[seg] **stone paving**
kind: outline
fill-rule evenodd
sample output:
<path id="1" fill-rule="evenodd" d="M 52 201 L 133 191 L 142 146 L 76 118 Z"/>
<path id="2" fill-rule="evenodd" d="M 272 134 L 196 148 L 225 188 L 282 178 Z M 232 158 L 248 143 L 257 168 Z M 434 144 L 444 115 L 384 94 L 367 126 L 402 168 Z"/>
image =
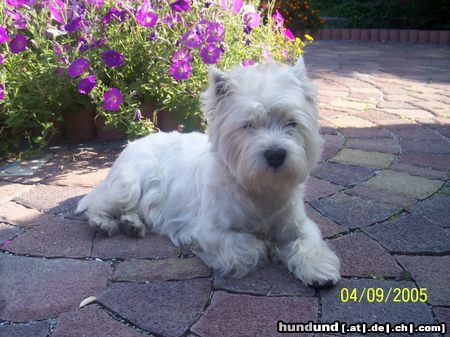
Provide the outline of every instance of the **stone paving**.
<path id="1" fill-rule="evenodd" d="M 281 265 L 270 264 L 239 280 L 219 277 L 190 252 L 176 248 L 164 238 L 154 235 L 139 239 L 119 235 L 108 238 L 88 228 L 86 220 L 71 213 L 79 198 L 104 178 L 121 148 L 116 144 L 95 144 L 78 148 L 67 146 L 49 148 L 49 156 L 33 164 L 26 163 L 23 176 L 0 175 L 0 336 L 42 337 L 177 336 L 277 336 L 277 322 L 340 321 L 348 323 L 450 323 L 450 47 L 374 43 L 321 41 L 312 45 L 305 56 L 310 73 L 320 91 L 321 126 L 325 142 L 322 162 L 307 181 L 307 212 L 320 226 L 325 237 L 341 258 L 343 280 L 332 289 L 316 289 L 304 286 Z M 394 296 L 377 301 L 369 289 L 383 289 L 385 295 L 396 288 L 408 289 L 394 300 Z M 426 288 L 427 301 L 423 303 L 407 296 L 419 288 Z M 79 309 L 80 301 L 94 295 L 95 301 Z M 357 297 L 345 296 L 352 293 L 355 288 Z M 338 333 L 315 334 L 324 337 Z"/>

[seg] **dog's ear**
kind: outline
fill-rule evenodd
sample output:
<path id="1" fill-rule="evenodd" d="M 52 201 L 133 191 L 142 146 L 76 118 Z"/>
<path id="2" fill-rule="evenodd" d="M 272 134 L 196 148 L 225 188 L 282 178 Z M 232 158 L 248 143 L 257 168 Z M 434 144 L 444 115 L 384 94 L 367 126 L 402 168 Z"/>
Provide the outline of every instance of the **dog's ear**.
<path id="1" fill-rule="evenodd" d="M 210 65 L 209 70 L 209 84 L 213 91 L 216 97 L 217 101 L 224 97 L 228 95 L 229 91 L 229 82 L 228 75 L 225 73 Z"/>
<path id="2" fill-rule="evenodd" d="M 304 61 L 303 56 L 300 56 L 293 67 L 294 72 L 298 79 L 303 79 L 306 77 L 307 77 L 305 64 Z"/>

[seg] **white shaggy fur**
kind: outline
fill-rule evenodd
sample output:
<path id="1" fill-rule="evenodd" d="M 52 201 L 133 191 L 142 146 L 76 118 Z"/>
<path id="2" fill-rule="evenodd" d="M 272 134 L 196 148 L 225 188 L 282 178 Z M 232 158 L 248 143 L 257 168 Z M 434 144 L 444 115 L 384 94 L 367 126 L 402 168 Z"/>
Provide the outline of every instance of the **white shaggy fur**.
<path id="1" fill-rule="evenodd" d="M 318 131 L 316 99 L 315 89 L 306 75 L 303 61 L 301 58 L 294 67 L 268 64 L 244 68 L 238 66 L 226 74 L 211 68 L 209 89 L 201 96 L 208 124 L 208 135 L 198 133 L 182 134 L 175 132 L 154 134 L 130 143 L 114 164 L 107 178 L 79 203 L 76 213 L 86 212 L 90 225 L 110 235 L 117 233 L 120 229 L 142 237 L 149 231 L 168 236 L 177 245 L 190 245 L 207 264 L 225 274 L 240 277 L 251 271 L 271 253 L 277 255 L 298 278 L 308 285 L 330 285 L 339 281 L 339 260 L 323 240 L 317 225 L 306 216 L 303 201 L 303 184 L 311 170 L 319 160 L 322 141 Z"/>

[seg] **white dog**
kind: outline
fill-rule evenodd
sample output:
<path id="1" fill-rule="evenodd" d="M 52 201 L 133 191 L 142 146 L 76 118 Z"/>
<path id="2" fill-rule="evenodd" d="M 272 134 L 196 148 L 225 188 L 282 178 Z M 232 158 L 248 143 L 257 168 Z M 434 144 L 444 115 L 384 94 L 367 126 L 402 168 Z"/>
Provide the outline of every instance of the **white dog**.
<path id="1" fill-rule="evenodd" d="M 240 277 L 251 271 L 271 252 L 278 256 L 297 277 L 308 285 L 322 286 L 334 284 L 339 281 L 339 260 L 323 240 L 317 225 L 306 216 L 303 201 L 303 184 L 320 157 L 322 141 L 318 131 L 316 96 L 315 89 L 306 74 L 303 59 L 299 59 L 295 67 L 270 64 L 247 67 L 236 67 L 226 74 L 211 68 L 209 88 L 202 94 L 202 102 L 208 125 L 208 135 L 198 133 L 182 134 L 175 132 L 154 134 L 130 143 L 114 164 L 106 179 L 79 203 L 76 213 L 86 212 L 90 225 L 110 235 L 117 233 L 120 229 L 143 237 L 148 230 L 167 236 L 177 245 L 190 245 L 207 264 L 224 274 Z"/>

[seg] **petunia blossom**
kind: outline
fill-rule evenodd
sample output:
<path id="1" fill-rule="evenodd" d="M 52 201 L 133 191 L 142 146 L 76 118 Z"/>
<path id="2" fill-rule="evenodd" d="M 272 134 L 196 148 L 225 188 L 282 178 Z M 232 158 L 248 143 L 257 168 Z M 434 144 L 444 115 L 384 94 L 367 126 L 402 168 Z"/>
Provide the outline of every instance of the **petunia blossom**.
<path id="1" fill-rule="evenodd" d="M 213 44 L 208 43 L 200 50 L 199 54 L 205 64 L 215 64 L 219 61 L 221 56 L 223 52 L 220 48 Z"/>
<path id="2" fill-rule="evenodd" d="M 169 74 L 176 80 L 185 80 L 189 78 L 190 78 L 192 71 L 193 67 L 192 66 L 189 62 L 185 62 L 181 61 L 181 62 L 174 63 L 170 69 L 169 70 Z"/>
<path id="3" fill-rule="evenodd" d="M 1 84 L 0 82 L 0 100 L 4 100 L 6 95 L 5 94 L 4 90 L 5 88 L 4 84 Z"/>
<path id="4" fill-rule="evenodd" d="M 10 41 L 9 45 L 13 53 L 16 54 L 20 53 L 26 50 L 27 46 L 27 38 L 22 34 L 18 34 Z"/>
<path id="5" fill-rule="evenodd" d="M 284 18 L 281 13 L 277 10 L 276 10 L 274 14 L 272 16 L 274 22 L 276 27 L 278 28 L 282 28 L 284 23 Z"/>
<path id="6" fill-rule="evenodd" d="M 105 1 L 103 0 L 87 0 L 87 1 L 90 5 L 95 7 L 99 7 L 99 8 L 104 6 L 105 5 Z"/>
<path id="7" fill-rule="evenodd" d="M 9 37 L 8 32 L 6 28 L 0 25 L 0 44 L 2 44 L 8 41 L 9 41 Z"/>
<path id="8" fill-rule="evenodd" d="M 175 12 L 180 12 L 189 11 L 191 8 L 190 0 L 178 0 L 170 4 L 171 9 Z"/>
<path id="9" fill-rule="evenodd" d="M 255 12 L 246 12 L 243 17 L 245 25 L 244 30 L 246 33 L 250 33 L 253 29 L 259 26 L 261 22 L 261 18 L 259 13 Z"/>
<path id="10" fill-rule="evenodd" d="M 29 19 L 29 15 L 23 13 L 17 10 L 11 10 L 7 8 L 4 8 L 5 13 L 13 20 L 13 24 L 15 28 L 20 29 L 26 29 L 27 27 L 27 22 Z"/>
<path id="11" fill-rule="evenodd" d="M 9 6 L 14 7 L 19 7 L 27 3 L 27 0 L 6 0 L 6 2 Z"/>
<path id="12" fill-rule="evenodd" d="M 78 77 L 84 73 L 87 69 L 89 66 L 89 61 L 85 58 L 78 58 L 72 62 L 68 69 L 68 73 L 69 77 L 73 78 Z"/>
<path id="13" fill-rule="evenodd" d="M 225 29 L 223 25 L 221 23 L 217 22 L 212 22 L 206 27 L 205 38 L 206 42 L 211 43 L 217 42 L 221 42 L 223 39 L 225 33 Z"/>
<path id="14" fill-rule="evenodd" d="M 182 39 L 181 39 L 184 45 L 189 48 L 194 49 L 198 48 L 202 45 L 203 41 L 203 38 L 200 33 L 196 29 L 192 29 L 183 35 Z"/>
<path id="15" fill-rule="evenodd" d="M 173 63 L 184 62 L 189 62 L 193 60 L 193 57 L 189 51 L 190 50 L 185 49 L 181 49 L 177 51 L 172 55 L 171 59 Z"/>
<path id="16" fill-rule="evenodd" d="M 124 61 L 124 57 L 123 54 L 118 52 L 114 50 L 108 50 L 102 53 L 102 58 L 106 65 L 107 66 L 113 68 L 118 67 L 122 65 Z"/>
<path id="17" fill-rule="evenodd" d="M 149 0 L 144 0 L 142 6 L 139 7 L 136 14 L 136 21 L 137 21 L 139 25 L 150 28 L 153 28 L 156 24 L 158 20 L 158 15 L 154 12 L 150 11 L 150 5 Z"/>
<path id="18" fill-rule="evenodd" d="M 291 41 L 295 41 L 295 37 L 291 30 L 287 29 L 286 28 L 283 32 L 284 36 L 290 40 Z"/>
<path id="19" fill-rule="evenodd" d="M 5 58 L 4 54 L 0 54 L 0 65 L 4 64 Z"/>
<path id="20" fill-rule="evenodd" d="M 65 31 L 68 33 L 72 33 L 80 29 L 82 25 L 82 19 L 83 18 L 79 17 L 72 20 L 64 26 Z"/>
<path id="21" fill-rule="evenodd" d="M 66 23 L 65 16 L 67 12 L 66 8 L 66 4 L 64 1 L 60 0 L 49 0 L 48 3 L 48 7 L 50 11 L 51 16 L 53 19 L 61 24 L 65 24 Z"/>
<path id="22" fill-rule="evenodd" d="M 242 66 L 246 67 L 251 66 L 255 64 L 256 64 L 256 62 L 250 59 L 247 59 L 242 61 Z"/>
<path id="23" fill-rule="evenodd" d="M 105 93 L 103 99 L 103 105 L 104 109 L 110 111 L 117 111 L 122 102 L 123 97 L 119 89 L 117 88 L 111 88 L 106 92 Z"/>
<path id="24" fill-rule="evenodd" d="M 91 92 L 96 85 L 97 81 L 97 79 L 95 75 L 89 75 L 88 77 L 81 79 L 78 85 L 78 92 L 80 92 L 82 94 L 87 94 Z"/>

